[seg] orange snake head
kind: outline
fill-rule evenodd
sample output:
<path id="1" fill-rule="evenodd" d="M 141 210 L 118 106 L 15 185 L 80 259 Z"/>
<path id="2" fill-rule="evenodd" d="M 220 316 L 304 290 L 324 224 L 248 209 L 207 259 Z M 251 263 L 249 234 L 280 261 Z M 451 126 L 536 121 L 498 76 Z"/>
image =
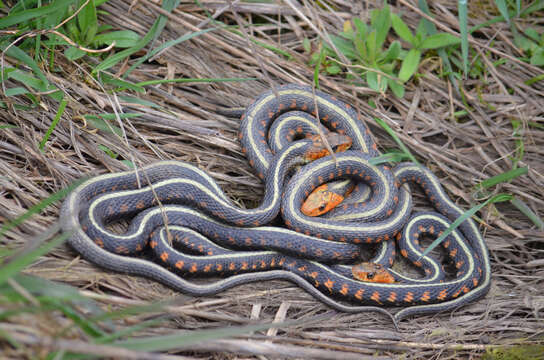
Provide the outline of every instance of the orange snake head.
<path id="1" fill-rule="evenodd" d="M 352 273 L 354 278 L 360 281 L 379 283 L 394 283 L 395 281 L 393 276 L 386 268 L 379 264 L 365 262 L 352 266 Z"/>
<path id="2" fill-rule="evenodd" d="M 304 215 L 313 217 L 322 215 L 328 212 L 335 207 L 341 203 L 344 199 L 344 197 L 332 191 L 328 190 L 328 184 L 323 184 L 316 188 L 307 198 L 301 207 L 301 211 Z"/>
<path id="3" fill-rule="evenodd" d="M 321 158 L 325 156 L 330 155 L 323 141 L 319 135 L 314 135 L 307 138 L 313 140 L 313 146 L 306 152 L 305 156 L 305 160 L 308 162 Z M 351 138 L 347 136 L 334 133 L 329 133 L 324 136 L 331 147 L 333 151 L 337 153 L 342 152 L 348 150 L 351 146 L 352 142 Z"/>

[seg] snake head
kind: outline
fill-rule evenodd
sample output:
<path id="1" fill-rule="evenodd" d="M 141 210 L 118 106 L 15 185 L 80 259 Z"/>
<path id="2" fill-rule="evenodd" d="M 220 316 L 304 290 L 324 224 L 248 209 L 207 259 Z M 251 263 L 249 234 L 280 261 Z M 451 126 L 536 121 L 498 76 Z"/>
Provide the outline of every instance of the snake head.
<path id="1" fill-rule="evenodd" d="M 367 262 L 363 262 L 352 267 L 352 274 L 354 278 L 360 281 L 379 283 L 394 283 L 395 281 L 394 277 L 386 268 L 379 264 L 371 263 Z"/>
<path id="2" fill-rule="evenodd" d="M 305 160 L 308 162 L 321 158 L 330 154 L 325 144 L 322 139 L 320 135 L 314 135 L 307 138 L 313 141 L 312 145 L 306 152 L 305 156 Z M 350 137 L 336 133 L 327 133 L 325 137 L 328 143 L 332 149 L 334 153 L 342 152 L 347 150 L 351 147 L 352 143 L 352 139 Z"/>
<path id="3" fill-rule="evenodd" d="M 344 196 L 336 193 L 328 189 L 328 184 L 323 184 L 316 188 L 307 198 L 301 207 L 301 211 L 304 215 L 313 217 L 322 215 L 328 212 L 334 208 L 338 205 L 344 200 Z"/>

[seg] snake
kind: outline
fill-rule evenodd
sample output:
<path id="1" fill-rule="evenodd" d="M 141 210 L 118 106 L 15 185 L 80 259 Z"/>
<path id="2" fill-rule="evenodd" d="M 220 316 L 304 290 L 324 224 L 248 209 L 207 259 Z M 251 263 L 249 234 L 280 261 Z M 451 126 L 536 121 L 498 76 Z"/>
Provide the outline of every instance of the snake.
<path id="1" fill-rule="evenodd" d="M 245 283 L 281 279 L 294 283 L 328 306 L 344 312 L 376 311 L 389 315 L 383 306 L 397 306 L 403 308 L 393 315 L 394 322 L 410 316 L 451 310 L 484 296 L 489 289 L 491 278 L 489 256 L 485 242 L 473 220 L 468 218 L 449 234 L 443 246 L 457 269 L 453 279 L 446 279 L 439 263 L 431 257 L 423 254 L 417 239 L 427 234 L 439 235 L 464 213 L 448 196 L 433 173 L 421 165 L 406 162 L 397 166 L 373 165 L 371 158 L 380 155 L 368 129 L 354 108 L 332 96 L 303 85 L 290 84 L 265 92 L 249 105 L 242 116 L 239 134 L 242 150 L 259 178 L 265 180 L 265 194 L 258 208 L 243 209 L 235 205 L 208 174 L 192 164 L 178 161 L 162 161 L 131 171 L 96 176 L 81 183 L 66 198 L 60 210 L 61 227 L 70 234 L 68 243 L 86 259 L 106 269 L 150 278 L 179 291 L 194 296 L 208 296 Z M 343 204 L 341 214 L 335 217 L 311 217 L 300 211 L 305 198 L 324 182 L 350 179 L 366 184 L 369 194 L 364 206 L 357 202 Z M 423 277 L 415 279 L 391 271 L 394 280 L 390 282 L 372 282 L 373 272 L 363 271 L 369 281 L 360 281 L 359 267 L 350 265 L 367 244 L 382 244 L 373 260 L 379 264 L 377 269 L 390 266 L 395 253 L 394 240 L 400 244 L 400 253 L 422 269 Z M 325 155 L 319 138 L 297 139 L 298 127 L 272 125 L 278 117 L 301 117 L 307 122 L 318 116 L 322 125 L 308 125 L 319 132 L 323 127 L 351 140 L 350 149 L 334 144 L 341 151 L 333 157 Z M 411 191 L 408 184 L 419 186 L 437 211 L 412 214 Z M 201 255 L 186 254 L 172 246 L 182 238 L 200 249 Z M 227 276 L 220 280 L 204 283 L 191 282 L 186 276 L 205 274 Z M 108 229 L 108 224 L 120 220 L 130 221 L 127 231 L 119 235 Z M 271 137 L 289 139 L 289 144 L 271 149 L 267 139 Z M 279 213 L 286 227 L 270 226 Z M 155 253 L 154 262 L 142 256 L 150 247 Z M 266 135 L 272 127 L 275 135 Z M 334 141 L 338 138 L 325 135 Z"/>

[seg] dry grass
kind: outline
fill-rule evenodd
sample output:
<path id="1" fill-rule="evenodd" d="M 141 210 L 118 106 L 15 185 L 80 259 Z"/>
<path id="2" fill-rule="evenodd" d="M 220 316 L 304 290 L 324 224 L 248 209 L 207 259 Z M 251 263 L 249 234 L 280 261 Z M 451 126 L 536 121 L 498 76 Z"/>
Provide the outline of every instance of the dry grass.
<path id="1" fill-rule="evenodd" d="M 195 163 L 216 178 L 230 197 L 249 207 L 260 199 L 263 187 L 242 156 L 237 138 L 238 121 L 218 115 L 217 108 L 248 105 L 254 97 L 274 84 L 310 83 L 313 75 L 302 47 L 303 38 L 316 39 L 316 28 L 321 33 L 338 33 L 343 21 L 355 16 L 366 18 L 368 2 L 358 6 L 342 0 L 332 1 L 337 11 L 328 12 L 309 2 L 299 9 L 308 19 L 303 19 L 285 2 L 274 2 L 264 7 L 248 3 L 235 3 L 236 15 L 220 1 L 200 1 L 206 8 L 227 23 L 251 25 L 252 14 L 272 25 L 265 27 L 248 26 L 247 31 L 260 40 L 290 53 L 292 60 L 258 46 L 249 47 L 246 38 L 225 30 L 216 30 L 168 49 L 130 74 L 129 82 L 174 78 L 257 78 L 257 81 L 147 86 L 144 98 L 162 106 L 162 110 L 122 102 L 115 93 L 104 91 L 88 75 L 86 63 L 57 62 L 48 79 L 64 91 L 69 102 L 65 113 L 42 153 L 37 146 L 55 115 L 58 104 L 42 96 L 42 107 L 23 111 L 14 106 L 25 101 L 21 98 L 5 98 L 9 108 L 0 108 L 1 121 L 16 127 L 0 130 L 0 220 L 13 219 L 44 198 L 86 174 L 99 174 L 127 169 L 120 159 L 131 160 L 139 166 L 163 159 L 175 159 Z M 486 207 L 480 217 L 492 260 L 493 282 L 489 295 L 473 304 L 451 312 L 402 321 L 397 333 L 387 319 L 371 314 L 343 314 L 332 311 L 289 283 L 280 281 L 242 286 L 208 299 L 193 299 L 148 280 L 104 271 L 81 259 L 67 245 L 54 250 L 24 272 L 75 286 L 88 296 L 111 308 L 174 298 L 167 310 L 172 318 L 141 333 L 145 336 L 250 323 L 256 319 L 267 321 L 293 319 L 304 321 L 299 325 L 259 332 L 229 340 L 217 340 L 194 346 L 167 358 L 244 358 L 249 354 L 261 358 L 338 358 L 351 359 L 403 357 L 410 358 L 479 358 L 487 344 L 503 345 L 543 343 L 544 233 L 510 204 Z M 441 65 L 439 57 L 426 58 L 418 71 L 422 75 L 408 85 L 404 99 L 377 94 L 367 88 L 352 86 L 339 78 L 321 76 L 322 89 L 355 106 L 364 116 L 382 150 L 395 145 L 373 120 L 375 116 L 385 120 L 420 161 L 436 172 L 454 199 L 464 208 L 471 206 L 473 187 L 483 180 L 511 169 L 517 146 L 510 121 L 516 119 L 522 122 L 521 134 L 525 152 L 519 166 L 528 166 L 529 173 L 495 190 L 510 193 L 523 200 L 541 217 L 544 212 L 544 131 L 528 123 L 544 124 L 544 89 L 542 82 L 527 86 L 523 82 L 542 73 L 542 69 L 515 61 L 520 51 L 512 46 L 510 30 L 503 22 L 482 29 L 470 44 L 487 67 L 481 79 L 462 81 L 465 101 L 456 95 L 450 84 L 436 75 Z M 107 346 L 90 347 L 77 332 L 56 342 L 54 329 L 69 321 L 59 314 L 18 319 L 8 326 L 13 336 L 30 347 L 23 349 L 6 348 L 7 357 L 44 356 L 43 349 L 89 349 L 101 357 L 120 356 L 132 357 L 136 354 L 115 352 Z M 144 35 L 161 10 L 157 2 L 148 0 L 136 2 L 117 0 L 104 4 L 102 21 L 119 29 L 130 28 Z M 158 42 L 166 41 L 196 30 L 207 19 L 203 9 L 191 2 L 184 2 L 168 17 L 169 21 Z M 28 247 L 33 238 L 57 221 L 58 203 L 8 233 L 1 245 L 16 248 Z M 82 120 L 82 115 L 115 112 L 143 112 L 141 117 L 122 121 L 126 139 L 93 128 Z M 433 2 L 432 11 L 439 24 L 457 33 L 456 7 L 452 1 Z M 413 28 L 421 16 L 405 1 L 400 1 L 396 12 L 402 10 L 404 18 Z M 469 4 L 474 24 L 487 20 L 483 1 Z M 115 324 L 120 328 L 147 319 L 140 315 L 126 318 Z M 120 156 L 114 160 L 97 147 L 103 144 Z M 454 120 L 452 111 L 467 111 L 461 121 Z M 505 57 L 506 63 L 493 67 L 491 62 Z M 125 63 L 114 70 L 120 75 L 128 68 Z M 377 104 L 376 110 L 368 106 L 369 98 Z"/>

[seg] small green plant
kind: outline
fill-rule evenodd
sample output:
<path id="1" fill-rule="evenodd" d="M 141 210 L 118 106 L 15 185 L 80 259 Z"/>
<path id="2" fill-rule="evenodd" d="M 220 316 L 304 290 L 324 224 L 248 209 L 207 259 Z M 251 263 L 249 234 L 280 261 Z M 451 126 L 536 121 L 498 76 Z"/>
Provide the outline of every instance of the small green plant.
<path id="1" fill-rule="evenodd" d="M 516 33 L 514 36 L 514 42 L 527 56 L 523 59 L 533 65 L 540 66 L 544 66 L 544 33 L 538 33 L 534 28 L 528 28 L 524 30 L 523 34 Z"/>
<path id="2" fill-rule="evenodd" d="M 80 48 L 81 47 L 88 49 L 98 49 L 104 46 L 122 48 L 126 48 L 135 46 L 140 38 L 138 34 L 130 30 L 115 31 L 111 31 L 111 26 L 98 24 L 95 0 L 89 0 L 87 4 L 69 21 L 64 26 L 64 30 L 67 36 L 80 47 L 70 46 L 65 50 L 65 55 L 68 59 L 73 60 L 77 59 L 88 53 Z M 75 14 L 81 5 L 77 3 L 69 6 L 68 14 Z M 66 45 L 71 45 L 67 42 Z"/>
<path id="3" fill-rule="evenodd" d="M 386 4 L 382 9 L 372 10 L 370 24 L 365 24 L 362 20 L 355 18 L 350 22 L 344 23 L 344 29 L 338 36 L 332 35 L 330 37 L 335 49 L 353 63 L 352 72 L 360 76 L 374 90 L 384 94 L 389 87 L 397 97 L 404 97 L 404 85 L 416 72 L 424 51 L 432 49 L 437 49 L 460 43 L 458 37 L 445 33 L 437 33 L 430 36 L 421 20 L 414 35 L 398 15 L 391 13 L 389 8 Z M 322 67 L 328 74 L 335 75 L 341 73 L 343 64 L 334 48 L 325 44 L 322 49 L 312 55 L 310 64 Z M 384 44 L 392 26 L 397 35 L 409 45 L 409 50 L 403 50 L 401 44 L 398 40 L 392 41 L 386 49 Z M 352 75 L 347 74 L 348 78 L 354 79 Z M 307 42 L 306 49 L 310 49 Z"/>

